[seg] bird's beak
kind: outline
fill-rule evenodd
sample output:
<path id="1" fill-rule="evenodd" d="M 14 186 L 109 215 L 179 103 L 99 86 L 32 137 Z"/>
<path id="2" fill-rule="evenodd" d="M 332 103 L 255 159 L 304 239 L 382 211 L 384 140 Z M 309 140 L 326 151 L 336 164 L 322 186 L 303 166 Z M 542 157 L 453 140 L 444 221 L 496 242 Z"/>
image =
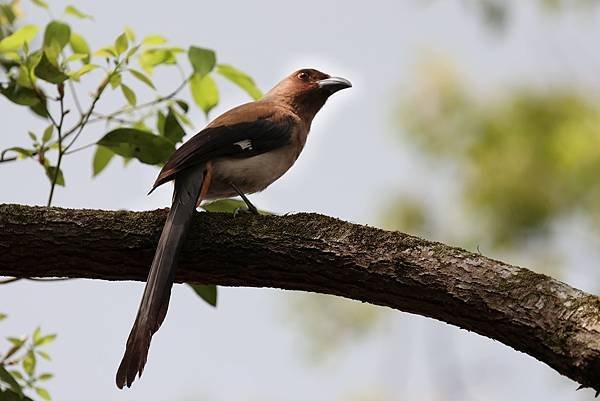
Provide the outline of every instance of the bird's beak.
<path id="1" fill-rule="evenodd" d="M 319 88 L 326 90 L 332 94 L 340 90 L 352 87 L 351 82 L 346 79 L 339 77 L 331 77 L 318 81 Z"/>

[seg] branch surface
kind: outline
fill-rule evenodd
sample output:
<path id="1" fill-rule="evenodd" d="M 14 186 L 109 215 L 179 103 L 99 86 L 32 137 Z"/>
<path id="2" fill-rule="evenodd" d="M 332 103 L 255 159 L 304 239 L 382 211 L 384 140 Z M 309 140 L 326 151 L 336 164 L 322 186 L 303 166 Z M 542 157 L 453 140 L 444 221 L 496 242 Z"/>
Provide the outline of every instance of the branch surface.
<path id="1" fill-rule="evenodd" d="M 530 355 L 584 386 L 600 391 L 600 299 L 549 277 L 457 248 L 407 235 L 354 224 L 316 214 L 299 214 L 288 216 L 234 216 L 220 213 L 199 213 L 195 218 L 181 257 L 176 278 L 178 282 L 212 283 L 227 286 L 272 287 L 337 295 L 440 320 L 494 339 Z M 167 210 L 140 212 L 61 209 L 0 204 L 0 275 L 19 277 L 66 277 L 111 280 L 145 280 Z"/>

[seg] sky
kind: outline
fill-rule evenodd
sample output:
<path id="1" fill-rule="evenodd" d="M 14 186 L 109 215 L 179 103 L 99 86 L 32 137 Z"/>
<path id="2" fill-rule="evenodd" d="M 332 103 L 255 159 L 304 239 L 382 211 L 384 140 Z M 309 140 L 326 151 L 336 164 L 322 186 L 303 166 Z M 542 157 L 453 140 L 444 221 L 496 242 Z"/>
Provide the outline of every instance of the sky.
<path id="1" fill-rule="evenodd" d="M 415 68 L 431 53 L 451 58 L 468 81 L 484 92 L 502 89 L 509 82 L 524 82 L 544 86 L 570 81 L 597 86 L 600 57 L 593 54 L 600 28 L 599 12 L 567 13 L 561 17 L 543 16 L 531 4 L 518 6 L 512 23 L 503 35 L 492 33 L 462 1 L 380 1 L 369 6 L 363 1 L 256 1 L 250 2 L 78 1 L 75 5 L 96 18 L 93 22 L 75 22 L 95 49 L 110 42 L 128 25 L 141 36 L 158 32 L 179 46 L 195 45 L 216 49 L 219 62 L 230 63 L 250 74 L 264 91 L 297 68 L 312 67 L 350 79 L 355 87 L 334 95 L 315 119 L 305 150 L 294 167 L 267 190 L 250 198 L 260 208 L 280 212 L 318 212 L 362 224 L 379 225 L 381 208 L 390 196 L 426 186 L 431 196 L 443 199 L 453 177 L 431 174 L 426 162 L 397 137 L 393 111 L 415 75 Z M 36 325 L 60 335 L 50 350 L 55 359 L 46 367 L 57 375 L 47 385 L 55 400 L 159 400 L 254 401 L 347 400 L 361 394 L 388 400 L 584 400 L 592 394 L 574 391 L 577 385 L 540 363 L 501 344 L 433 320 L 397 312 L 366 341 L 355 344 L 320 366 L 310 363 L 302 351 L 303 333 L 289 325 L 288 292 L 272 289 L 221 288 L 218 309 L 207 307 L 188 288 L 176 284 L 166 322 L 153 340 L 145 376 L 126 392 L 115 389 L 114 376 L 143 288 L 143 283 L 74 280 L 62 283 L 17 283 L 0 288 L 0 310 L 10 317 L 0 324 L 0 336 L 31 332 Z M 81 152 L 66 160 L 63 168 L 68 186 L 57 190 L 54 204 L 61 207 L 142 210 L 168 207 L 171 194 L 167 185 L 146 197 L 158 169 L 133 162 L 126 168 L 116 160 L 97 178 L 91 179 L 91 152 Z M 0 203 L 45 204 L 48 181 L 38 165 L 28 161 L 0 165 Z M 4 133 L 0 137 L 0 149 L 24 143 L 29 128 L 40 132 L 45 126 L 14 105 L 0 100 L 0 116 Z M 221 102 L 212 117 L 248 99 L 246 94 L 220 80 Z M 178 85 L 178 74 L 168 71 L 157 75 L 158 88 L 165 93 Z M 26 19 L 37 22 L 47 17 L 25 2 Z M 591 291 L 591 285 L 582 274 L 570 277 L 570 283 Z M 104 133 L 99 125 L 84 134 L 90 144 Z M 108 96 L 99 109 L 110 110 L 121 98 Z M 191 115 L 198 130 L 207 122 L 198 111 Z M 50 1 L 53 10 L 62 10 L 67 2 Z"/>

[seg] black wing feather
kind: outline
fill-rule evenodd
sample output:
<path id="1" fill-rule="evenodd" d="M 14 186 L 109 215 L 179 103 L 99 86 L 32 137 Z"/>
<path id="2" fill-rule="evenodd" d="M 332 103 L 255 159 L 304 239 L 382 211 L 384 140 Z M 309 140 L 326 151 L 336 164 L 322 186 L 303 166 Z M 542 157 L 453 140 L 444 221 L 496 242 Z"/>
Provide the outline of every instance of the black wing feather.
<path id="1" fill-rule="evenodd" d="M 236 157 L 245 158 L 255 156 L 284 146 L 290 143 L 292 132 L 293 121 L 290 116 L 276 121 L 269 117 L 261 118 L 254 121 L 206 128 L 191 138 L 173 153 L 161 171 L 150 192 L 166 182 L 173 180 L 178 173 L 190 167 L 223 157 Z M 251 146 L 245 148 L 236 143 L 248 140 Z"/>

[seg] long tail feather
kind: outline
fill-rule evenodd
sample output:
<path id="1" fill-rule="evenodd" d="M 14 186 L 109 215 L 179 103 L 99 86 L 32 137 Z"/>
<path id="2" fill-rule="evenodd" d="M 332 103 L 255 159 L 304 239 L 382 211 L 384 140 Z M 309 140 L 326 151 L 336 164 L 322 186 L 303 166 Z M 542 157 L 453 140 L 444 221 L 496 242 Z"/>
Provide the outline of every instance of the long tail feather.
<path id="1" fill-rule="evenodd" d="M 152 336 L 160 327 L 166 315 L 177 262 L 177 258 L 193 215 L 196 203 L 202 187 L 205 169 L 204 165 L 191 168 L 181 173 L 176 177 L 172 206 L 169 212 L 160 238 L 157 247 L 138 312 L 126 345 L 126 349 L 116 376 L 116 383 L 119 388 L 130 387 L 138 373 L 141 377 L 145 365 Z"/>

